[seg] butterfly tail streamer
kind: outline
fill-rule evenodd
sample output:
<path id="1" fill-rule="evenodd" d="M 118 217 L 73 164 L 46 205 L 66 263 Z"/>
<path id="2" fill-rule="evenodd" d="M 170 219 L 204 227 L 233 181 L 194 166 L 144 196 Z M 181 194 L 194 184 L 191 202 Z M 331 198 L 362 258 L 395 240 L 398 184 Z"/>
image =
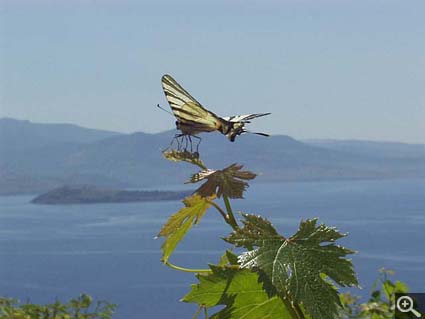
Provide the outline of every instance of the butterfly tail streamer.
<path id="1" fill-rule="evenodd" d="M 270 137 L 270 135 L 266 133 L 258 132 L 252 132 L 244 129 L 243 133 L 246 133 L 259 135 L 267 137 Z"/>

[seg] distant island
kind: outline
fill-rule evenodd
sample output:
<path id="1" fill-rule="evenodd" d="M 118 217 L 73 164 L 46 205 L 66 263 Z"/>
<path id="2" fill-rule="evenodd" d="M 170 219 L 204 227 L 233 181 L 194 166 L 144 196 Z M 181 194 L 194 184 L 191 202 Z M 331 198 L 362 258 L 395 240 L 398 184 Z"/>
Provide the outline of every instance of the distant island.
<path id="1" fill-rule="evenodd" d="M 192 193 L 192 191 L 134 191 L 110 189 L 106 189 L 91 185 L 79 185 L 75 186 L 63 186 L 52 190 L 36 197 L 30 203 L 39 204 L 48 204 L 52 205 L 57 204 L 81 204 L 104 203 L 144 202 L 149 201 L 157 201 L 180 200 Z"/>

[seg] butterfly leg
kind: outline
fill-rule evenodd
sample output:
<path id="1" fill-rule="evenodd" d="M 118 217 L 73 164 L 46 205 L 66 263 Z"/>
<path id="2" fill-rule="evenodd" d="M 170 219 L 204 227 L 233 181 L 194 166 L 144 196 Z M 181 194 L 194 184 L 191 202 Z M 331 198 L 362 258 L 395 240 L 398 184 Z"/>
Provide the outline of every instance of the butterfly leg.
<path id="1" fill-rule="evenodd" d="M 177 144 L 177 151 L 180 151 L 182 145 L 182 141 L 181 136 L 179 136 L 176 138 Z"/>
<path id="2" fill-rule="evenodd" d="M 190 144 L 190 151 L 192 154 L 193 150 L 193 145 L 192 140 L 190 135 L 188 135 L 188 137 Z"/>
<path id="3" fill-rule="evenodd" d="M 187 135 L 186 138 L 186 144 L 185 151 L 188 151 L 189 150 L 190 142 L 190 135 Z"/>
<path id="4" fill-rule="evenodd" d="M 187 135 L 184 135 L 184 147 L 183 151 L 185 152 L 187 151 L 188 143 L 188 139 Z"/>
<path id="5" fill-rule="evenodd" d="M 174 136 L 169 145 L 167 149 L 172 149 L 173 145 L 176 140 L 176 136 Z"/>
<path id="6" fill-rule="evenodd" d="M 196 153 L 199 153 L 199 146 L 201 142 L 202 138 L 201 140 L 201 137 L 194 135 L 193 134 L 193 138 L 196 138 L 198 141 L 196 145 Z"/>
<path id="7" fill-rule="evenodd" d="M 181 145 L 179 149 L 179 151 L 181 151 L 185 152 L 187 148 L 188 143 L 187 140 L 187 135 L 182 135 L 181 139 L 180 140 L 181 144 L 179 145 Z"/>
<path id="8" fill-rule="evenodd" d="M 177 145 L 177 151 L 180 151 L 182 145 L 181 140 L 182 140 L 181 137 L 185 135 L 183 134 L 175 134 L 175 135 L 171 142 L 170 143 L 169 147 L 167 148 L 172 148 L 175 142 Z"/>
<path id="9" fill-rule="evenodd" d="M 182 136 L 180 140 L 178 141 L 180 141 L 180 145 L 179 146 L 178 151 L 183 151 L 184 149 L 185 140 L 185 136 Z"/>

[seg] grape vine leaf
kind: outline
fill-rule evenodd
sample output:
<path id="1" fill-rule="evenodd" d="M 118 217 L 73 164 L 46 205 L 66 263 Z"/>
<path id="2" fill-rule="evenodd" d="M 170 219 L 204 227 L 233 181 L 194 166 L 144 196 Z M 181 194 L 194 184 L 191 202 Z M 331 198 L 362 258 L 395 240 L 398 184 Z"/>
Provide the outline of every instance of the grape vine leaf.
<path id="1" fill-rule="evenodd" d="M 231 198 L 243 198 L 243 193 L 249 185 L 246 180 L 254 179 L 257 175 L 249 171 L 240 171 L 244 167 L 235 163 L 221 170 L 214 170 L 206 169 L 193 175 L 192 176 L 188 183 L 196 183 L 205 180 L 207 181 L 199 187 L 195 192 L 204 197 L 211 196 L 215 193 L 219 199 L 223 194 Z"/>
<path id="2" fill-rule="evenodd" d="M 213 307 L 219 305 L 226 305 L 223 309 L 212 315 L 209 319 L 274 319 L 272 318 L 293 319 L 281 299 L 277 296 L 270 298 L 264 290 L 258 280 L 258 274 L 247 269 L 241 269 L 236 265 L 237 259 L 235 255 L 230 256 L 231 252 L 227 252 L 228 260 L 233 260 L 234 265 L 209 265 L 213 273 L 207 274 L 198 274 L 197 277 L 200 283 L 191 286 L 191 290 L 181 301 L 195 303 L 205 307 Z"/>
<path id="3" fill-rule="evenodd" d="M 247 268 L 259 272 L 260 280 L 264 281 L 264 286 L 271 295 L 275 292 L 283 298 L 290 295 L 297 304 L 302 305 L 307 312 L 311 315 L 312 319 L 329 319 L 337 317 L 340 302 L 336 288 L 326 279 L 330 279 L 340 286 L 357 286 L 358 284 L 351 260 L 343 258 L 347 255 L 355 252 L 334 243 L 337 239 L 346 236 L 335 229 L 322 224 L 317 226 L 317 219 L 311 219 L 301 222 L 299 229 L 293 236 L 287 239 L 278 234 L 270 222 L 258 216 L 244 214 L 244 226 L 230 235 L 225 240 L 239 247 L 258 247 L 253 250 L 245 252 L 239 256 L 239 262 L 242 268 Z"/>
<path id="4" fill-rule="evenodd" d="M 168 160 L 176 162 L 180 162 L 182 161 L 187 162 L 200 167 L 201 169 L 206 170 L 207 168 L 205 164 L 199 158 L 199 154 L 196 152 L 182 151 L 172 150 L 170 151 L 163 151 L 163 156 Z"/>
<path id="5" fill-rule="evenodd" d="M 162 262 L 167 262 L 170 256 L 178 244 L 184 237 L 189 230 L 193 225 L 198 223 L 209 207 L 211 206 L 210 201 L 214 199 L 214 196 L 210 197 L 202 197 L 197 194 L 193 195 L 182 200 L 185 206 L 169 218 L 160 231 L 157 237 L 161 236 L 165 237 L 165 240 L 161 247 L 163 253 Z"/>

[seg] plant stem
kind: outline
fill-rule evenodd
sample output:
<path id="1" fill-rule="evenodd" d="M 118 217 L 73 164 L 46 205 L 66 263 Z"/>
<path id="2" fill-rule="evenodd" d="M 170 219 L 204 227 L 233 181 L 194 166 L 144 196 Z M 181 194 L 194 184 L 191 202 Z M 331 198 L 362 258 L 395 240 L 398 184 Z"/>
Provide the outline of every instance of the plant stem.
<path id="1" fill-rule="evenodd" d="M 239 227 L 233 213 L 228 196 L 223 194 L 223 200 L 225 204 L 227 212 L 227 215 L 229 226 L 230 224 L 234 231 L 235 230 L 239 229 Z"/>
<path id="2" fill-rule="evenodd" d="M 301 308 L 298 304 L 294 304 L 294 307 L 296 312 L 299 319 L 305 319 L 304 313 L 303 313 Z"/>
<path id="3" fill-rule="evenodd" d="M 202 310 L 203 306 L 199 306 L 197 310 L 192 318 L 193 319 L 199 318 L 198 317 L 199 315 Z"/>
<path id="4" fill-rule="evenodd" d="M 227 215 L 222 208 L 213 201 L 208 201 L 209 203 L 210 204 L 217 209 L 222 216 L 228 224 L 228 219 Z"/>
<path id="5" fill-rule="evenodd" d="M 285 306 L 290 313 L 293 319 L 305 319 L 305 317 L 299 305 L 293 302 L 292 303 L 291 297 L 287 295 L 286 298 L 281 298 L 281 299 L 285 305 Z"/>
<path id="6" fill-rule="evenodd" d="M 234 218 L 233 214 L 229 214 L 224 211 L 220 206 L 213 201 L 208 201 L 209 203 L 210 204 L 217 209 L 222 216 L 226 223 L 230 225 L 231 226 L 233 230 L 237 230 L 239 228 Z M 230 204 L 229 202 L 229 207 L 228 209 L 227 204 L 226 207 L 229 212 L 229 208 L 230 208 L 230 212 L 231 211 Z"/>
<path id="7" fill-rule="evenodd" d="M 212 270 L 208 269 L 191 269 L 178 266 L 171 263 L 167 261 L 164 264 L 168 266 L 173 269 L 185 272 L 194 273 L 212 273 Z"/>

